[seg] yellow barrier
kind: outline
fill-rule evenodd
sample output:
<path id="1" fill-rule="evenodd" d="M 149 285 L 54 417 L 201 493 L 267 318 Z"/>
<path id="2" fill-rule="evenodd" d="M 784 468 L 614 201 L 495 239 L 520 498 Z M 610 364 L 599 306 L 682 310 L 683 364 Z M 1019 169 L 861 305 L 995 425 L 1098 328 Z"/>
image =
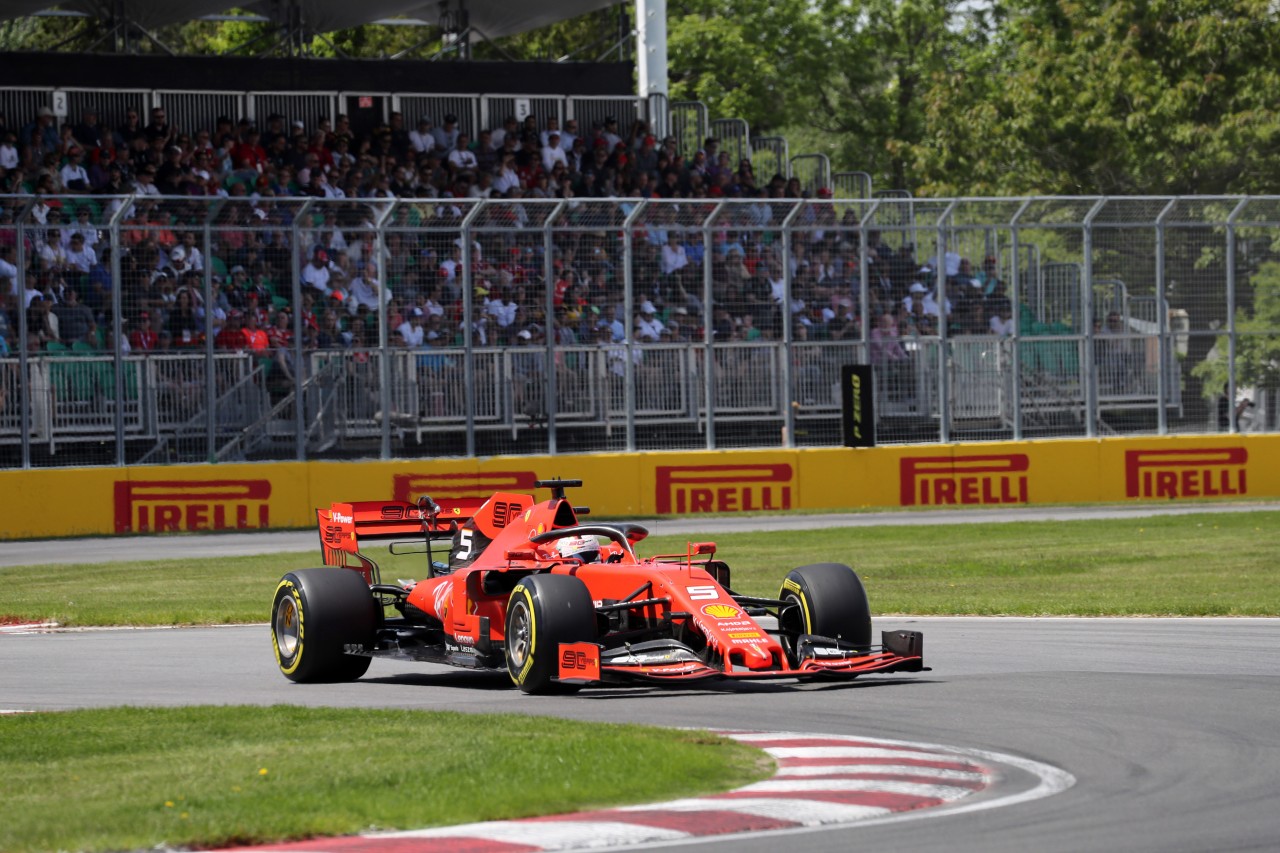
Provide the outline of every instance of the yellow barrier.
<path id="1" fill-rule="evenodd" d="M 113 469 L 67 469 L 0 472 L 0 502 L 6 522 L 0 539 L 162 532 L 311 527 L 315 522 L 314 508 L 341 501 L 487 496 L 494 491 L 529 491 L 536 479 L 554 476 L 583 479 L 586 485 L 572 497 L 602 516 L 643 516 L 877 507 L 896 508 L 1280 497 L 1280 435 L 1034 441 L 1030 442 L 718 452 L 660 452 L 574 456 L 362 462 L 273 463 Z"/>

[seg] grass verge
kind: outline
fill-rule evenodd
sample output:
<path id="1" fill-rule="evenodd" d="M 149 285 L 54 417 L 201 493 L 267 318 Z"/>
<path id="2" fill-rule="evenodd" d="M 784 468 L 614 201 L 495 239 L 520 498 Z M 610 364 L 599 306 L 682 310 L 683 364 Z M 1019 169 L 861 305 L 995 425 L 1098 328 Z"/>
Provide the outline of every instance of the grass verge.
<path id="1" fill-rule="evenodd" d="M 714 735 L 631 725 L 586 723 L 515 715 L 478 715 L 417 711 L 199 706 L 173 709 L 119 708 L 0 717 L 0 790 L 6 816 L 0 823 L 0 850 L 16 853 L 53 850 L 97 851 L 186 846 L 207 847 L 530 816 L 729 790 L 770 775 L 773 764 L 761 752 Z"/>
<path id="2" fill-rule="evenodd" d="M 852 564 L 864 579 L 874 612 L 949 615 L 1085 615 L 1280 616 L 1280 512 L 1252 512 L 1102 520 L 963 525 L 926 525 L 718 535 L 719 556 L 730 564 L 736 591 L 771 597 L 790 568 L 812 562 L 837 561 Z M 55 621 L 65 625 L 154 625 L 266 622 L 275 581 L 287 570 L 319 564 L 318 554 L 287 553 L 248 557 L 0 568 L 5 594 L 0 620 Z M 422 576 L 422 555 L 389 558 L 384 549 L 372 551 L 382 563 L 384 580 Z M 684 552 L 686 537 L 653 536 L 640 545 L 641 554 Z"/>

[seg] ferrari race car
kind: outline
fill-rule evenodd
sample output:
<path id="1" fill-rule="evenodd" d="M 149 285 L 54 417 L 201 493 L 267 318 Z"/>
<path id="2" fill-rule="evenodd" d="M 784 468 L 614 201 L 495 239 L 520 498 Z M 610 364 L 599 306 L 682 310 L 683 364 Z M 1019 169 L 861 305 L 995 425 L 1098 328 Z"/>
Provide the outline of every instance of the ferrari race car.
<path id="1" fill-rule="evenodd" d="M 923 671 L 921 633 L 912 631 L 882 631 L 880 646 L 872 646 L 869 608 L 862 582 L 850 567 L 835 563 L 812 564 L 789 571 L 776 598 L 751 597 L 732 591 L 729 566 L 717 559 L 714 542 L 688 543 L 684 553 L 640 558 L 633 549 L 649 534 L 639 523 L 583 524 L 588 508 L 571 505 L 564 490 L 582 485 L 578 480 L 547 480 L 535 484 L 552 492 L 548 501 L 524 494 L 496 493 L 487 500 L 434 500 L 339 503 L 317 511 L 326 567 L 286 573 L 276 589 L 271 616 L 273 647 L 282 674 L 298 683 L 358 680 L 375 656 L 505 671 L 527 693 L 570 692 L 590 683 L 651 682 L 684 684 L 705 679 L 853 678 L 865 673 Z M 426 578 L 385 583 L 376 562 L 359 549 L 362 542 L 389 540 L 391 554 L 424 553 Z"/>

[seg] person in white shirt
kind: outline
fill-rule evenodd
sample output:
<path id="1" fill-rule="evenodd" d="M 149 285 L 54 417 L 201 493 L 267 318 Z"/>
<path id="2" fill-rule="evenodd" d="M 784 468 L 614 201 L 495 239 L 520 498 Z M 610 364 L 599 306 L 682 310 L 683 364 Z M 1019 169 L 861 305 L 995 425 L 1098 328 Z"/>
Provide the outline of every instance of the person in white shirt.
<path id="1" fill-rule="evenodd" d="M 347 301 L 348 312 L 355 315 L 361 305 L 374 312 L 378 311 L 378 295 L 381 291 L 383 302 L 389 302 L 391 295 L 389 290 L 384 291 L 377 277 L 377 269 L 376 264 L 370 262 L 365 264 L 361 275 L 352 280 L 350 288 L 350 297 Z"/>
<path id="2" fill-rule="evenodd" d="M 38 253 L 42 271 L 55 271 L 65 269 L 67 265 L 66 255 L 61 243 L 59 229 L 48 229 L 46 240 L 39 248 Z"/>
<path id="3" fill-rule="evenodd" d="M 664 325 L 656 316 L 656 308 L 650 300 L 644 300 L 641 305 L 639 315 L 635 321 L 635 333 L 638 340 L 659 341 Z"/>
<path id="4" fill-rule="evenodd" d="M 423 325 L 425 320 L 424 313 L 421 308 L 413 308 L 408 317 L 396 330 L 403 336 L 407 346 L 414 348 L 421 347 L 425 340 L 425 330 Z"/>
<path id="5" fill-rule="evenodd" d="M 419 154 L 426 153 L 434 148 L 435 142 L 432 132 L 430 119 L 423 117 L 418 120 L 417 128 L 408 134 L 410 142 L 415 152 Z"/>
<path id="6" fill-rule="evenodd" d="M 11 262 L 14 251 L 13 246 L 0 246 L 0 287 L 15 295 L 18 291 L 18 276 L 19 272 L 17 266 Z"/>
<path id="7" fill-rule="evenodd" d="M 493 182 L 493 192 L 499 195 L 505 195 L 509 190 L 520 186 L 520 179 L 515 169 L 515 154 L 510 152 L 502 154 L 502 164 L 499 172 Z"/>
<path id="8" fill-rule="evenodd" d="M 661 270 L 664 274 L 672 274 L 687 266 L 689 262 L 685 248 L 680 241 L 680 233 L 676 231 L 668 231 L 666 244 L 662 247 Z"/>
<path id="9" fill-rule="evenodd" d="M 492 317 L 499 328 L 505 329 L 514 322 L 519 306 L 515 301 L 510 299 L 506 292 L 506 288 L 500 285 L 496 287 L 490 299 L 486 302 L 485 313 Z"/>
<path id="10" fill-rule="evenodd" d="M 558 131 L 551 131 L 548 135 L 548 140 L 541 150 L 543 168 L 549 175 L 557 162 L 568 168 L 566 153 L 560 144 L 560 137 Z"/>
<path id="11" fill-rule="evenodd" d="M 496 150 L 501 150 L 505 140 L 509 135 L 517 139 L 519 138 L 519 123 L 515 116 L 507 116 L 504 120 L 502 127 L 492 130 L 491 135 L 491 140 L 493 145 Z"/>
<path id="12" fill-rule="evenodd" d="M 67 266 L 81 273 L 87 274 L 92 266 L 97 262 L 96 254 L 93 249 L 86 246 L 83 235 L 79 232 L 74 232 L 71 237 L 71 241 L 66 251 L 65 255 Z"/>
<path id="13" fill-rule="evenodd" d="M 69 160 L 61 169 L 59 175 L 63 186 L 66 191 L 72 193 L 88 193 L 91 189 L 88 174 L 82 164 L 83 151 L 79 146 L 69 150 L 68 155 Z"/>
<path id="14" fill-rule="evenodd" d="M 468 134 L 461 132 L 456 137 L 456 142 L 455 146 L 448 155 L 448 161 L 460 172 L 474 172 L 478 167 L 478 162 L 475 153 L 468 147 L 470 142 Z"/>
<path id="15" fill-rule="evenodd" d="M 12 133 L 6 133 L 2 143 L 0 143 L 0 166 L 9 171 L 16 169 L 19 165 L 21 161 L 16 140 L 16 136 Z"/>
<path id="16" fill-rule="evenodd" d="M 561 134 L 560 142 L 561 146 L 567 153 L 572 151 L 575 142 L 578 138 L 578 125 L 577 121 L 573 119 L 568 119 L 566 123 L 565 127 Z"/>
<path id="17" fill-rule="evenodd" d="M 101 239 L 98 230 L 90 221 L 91 212 L 87 206 L 82 206 L 77 212 L 77 221 L 71 226 L 63 230 L 62 238 L 64 246 L 69 246 L 73 236 L 78 234 L 83 238 L 85 247 L 94 248 Z"/>
<path id="18" fill-rule="evenodd" d="M 195 233 L 191 231 L 183 232 L 182 239 L 182 246 L 186 258 L 187 268 L 195 271 L 202 272 L 204 268 L 204 260 L 203 255 L 196 244 L 196 237 Z"/>
<path id="19" fill-rule="evenodd" d="M 331 273 L 329 267 L 329 260 L 327 252 L 321 248 L 314 252 L 312 259 L 303 269 L 300 276 L 302 283 L 315 289 L 327 298 L 332 295 L 332 289 L 330 285 Z"/>

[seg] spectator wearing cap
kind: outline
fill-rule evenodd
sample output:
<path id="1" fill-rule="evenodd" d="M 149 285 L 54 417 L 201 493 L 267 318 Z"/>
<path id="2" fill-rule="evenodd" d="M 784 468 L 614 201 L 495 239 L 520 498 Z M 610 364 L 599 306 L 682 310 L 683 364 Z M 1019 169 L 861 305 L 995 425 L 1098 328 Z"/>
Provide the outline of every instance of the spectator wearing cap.
<path id="1" fill-rule="evenodd" d="M 59 131 L 53 111 L 47 106 L 43 106 L 38 109 L 36 119 L 24 127 L 21 132 L 20 137 L 24 144 L 31 144 L 36 145 L 41 153 L 54 151 L 59 147 L 60 141 Z"/>
<path id="2" fill-rule="evenodd" d="M 141 196 L 159 196 L 160 192 L 159 187 L 156 187 L 156 168 L 152 165 L 148 164 L 138 170 L 137 175 L 133 182 L 133 192 L 137 193 Z"/>
<path id="3" fill-rule="evenodd" d="M 327 299 L 331 297 L 333 293 L 331 285 L 331 273 L 328 253 L 324 248 L 319 248 L 314 251 L 311 259 L 303 268 L 300 276 L 303 284 L 316 290 Z"/>
<path id="4" fill-rule="evenodd" d="M 636 173 L 646 173 L 653 177 L 658 177 L 658 151 L 656 147 L 656 137 L 647 134 L 640 139 L 634 155 L 634 169 Z"/>
<path id="5" fill-rule="evenodd" d="M 456 146 L 459 133 L 458 120 L 457 116 L 453 114 L 446 114 L 441 125 L 431 130 L 434 141 L 434 152 L 442 157 L 446 157 Z"/>
<path id="6" fill-rule="evenodd" d="M 406 346 L 413 348 L 421 347 L 425 341 L 425 312 L 420 307 L 415 307 L 407 312 L 407 319 L 396 328 L 396 332 L 402 337 Z"/>
<path id="7" fill-rule="evenodd" d="M 67 151 L 67 162 L 62 167 L 59 174 L 62 185 L 67 192 L 78 194 L 83 194 L 89 192 L 91 188 L 88 173 L 83 165 L 84 151 L 79 145 L 75 145 Z"/>
<path id="8" fill-rule="evenodd" d="M 157 170 L 155 183 L 162 195 L 179 195 L 185 193 L 193 178 L 190 171 L 190 165 L 184 162 L 184 151 L 176 145 L 167 148 L 165 161 Z"/>
<path id="9" fill-rule="evenodd" d="M 664 327 L 663 323 L 657 316 L 656 308 L 650 300 L 646 299 L 642 301 L 637 313 L 634 324 L 635 333 L 638 340 L 655 342 L 659 340 Z"/>
<path id="10" fill-rule="evenodd" d="M 550 130 L 546 136 L 546 141 L 541 150 L 542 169 L 547 173 L 552 172 L 556 164 L 561 164 L 567 168 L 568 164 L 566 154 L 560 143 L 560 135 L 558 130 Z"/>

